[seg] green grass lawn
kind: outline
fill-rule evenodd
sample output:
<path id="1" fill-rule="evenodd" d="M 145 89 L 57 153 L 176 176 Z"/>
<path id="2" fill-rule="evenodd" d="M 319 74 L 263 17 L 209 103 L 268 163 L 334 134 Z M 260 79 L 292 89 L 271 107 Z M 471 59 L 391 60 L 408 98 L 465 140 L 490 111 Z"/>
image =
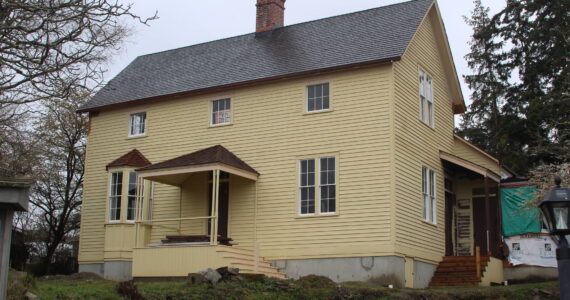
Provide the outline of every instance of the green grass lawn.
<path id="1" fill-rule="evenodd" d="M 267 279 L 263 281 L 231 282 L 220 283 L 214 286 L 206 284 L 190 286 L 183 282 L 137 282 L 136 287 L 140 295 L 147 300 L 162 299 L 250 299 L 254 300 L 271 299 L 399 299 L 451 299 L 455 300 L 466 299 L 474 300 L 479 299 L 558 299 L 558 282 L 553 282 L 491 287 L 463 287 L 453 288 L 449 287 L 418 290 L 404 289 L 390 289 L 370 284 L 354 283 L 345 283 L 338 286 L 325 283 L 318 283 L 312 282 L 308 284 L 298 281 L 283 281 Z M 117 292 L 117 282 L 95 279 L 65 279 L 65 276 L 49 280 L 37 280 L 31 291 L 43 300 L 94 299 L 106 300 L 115 299 L 129 299 Z"/>

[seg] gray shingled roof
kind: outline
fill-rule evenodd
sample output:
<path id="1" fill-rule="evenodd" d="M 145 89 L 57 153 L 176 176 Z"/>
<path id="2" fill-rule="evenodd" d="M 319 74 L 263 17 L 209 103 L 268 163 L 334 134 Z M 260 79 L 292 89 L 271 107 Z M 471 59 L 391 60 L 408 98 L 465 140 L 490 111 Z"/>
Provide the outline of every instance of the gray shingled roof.
<path id="1" fill-rule="evenodd" d="M 284 27 L 274 30 L 272 34 L 258 37 L 254 33 L 147 55 L 138 57 L 113 79 L 82 107 L 81 111 L 97 110 L 102 107 L 139 100 L 193 92 L 211 88 L 227 86 L 259 80 L 335 68 L 350 65 L 397 59 L 401 57 L 434 0 L 416 0 L 368 10 Z"/>

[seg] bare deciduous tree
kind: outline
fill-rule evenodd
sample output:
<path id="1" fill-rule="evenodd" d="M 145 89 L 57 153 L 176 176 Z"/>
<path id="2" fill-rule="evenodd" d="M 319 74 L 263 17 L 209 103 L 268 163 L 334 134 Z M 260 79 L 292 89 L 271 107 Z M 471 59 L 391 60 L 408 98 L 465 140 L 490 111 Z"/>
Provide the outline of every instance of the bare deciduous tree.
<path id="1" fill-rule="evenodd" d="M 36 208 L 36 231 L 42 233 L 41 240 L 45 248 L 44 263 L 48 264 L 52 262 L 52 258 L 58 247 L 68 236 L 79 228 L 79 210 L 82 199 L 82 189 L 87 128 L 87 116 L 75 113 L 79 106 L 87 100 L 90 94 L 86 90 L 78 93 L 71 93 L 69 98 L 49 102 L 46 106 L 46 110 L 38 119 L 34 137 L 37 141 L 39 162 L 35 172 L 36 182 L 31 196 L 30 201 Z"/>
<path id="2" fill-rule="evenodd" d="M 144 24 L 157 16 L 144 19 L 132 13 L 130 4 L 126 5 L 114 0 L 0 0 L 0 104 L 19 104 L 54 98 L 65 98 L 75 87 L 94 86 L 102 81 L 102 63 L 106 61 L 111 51 L 118 50 L 128 33 L 128 27 L 122 22 L 127 18 L 134 19 Z"/>

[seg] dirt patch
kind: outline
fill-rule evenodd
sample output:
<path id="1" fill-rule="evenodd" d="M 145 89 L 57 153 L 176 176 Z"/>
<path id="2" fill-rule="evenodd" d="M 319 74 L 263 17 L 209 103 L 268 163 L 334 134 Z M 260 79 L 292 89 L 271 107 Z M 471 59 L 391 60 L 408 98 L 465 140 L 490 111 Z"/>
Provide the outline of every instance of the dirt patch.
<path id="1" fill-rule="evenodd" d="M 103 277 L 100 276 L 94 273 L 86 272 L 81 272 L 77 273 L 74 273 L 70 275 L 48 275 L 40 277 L 39 279 L 43 281 L 56 280 L 63 280 L 67 281 L 78 280 L 103 280 Z"/>

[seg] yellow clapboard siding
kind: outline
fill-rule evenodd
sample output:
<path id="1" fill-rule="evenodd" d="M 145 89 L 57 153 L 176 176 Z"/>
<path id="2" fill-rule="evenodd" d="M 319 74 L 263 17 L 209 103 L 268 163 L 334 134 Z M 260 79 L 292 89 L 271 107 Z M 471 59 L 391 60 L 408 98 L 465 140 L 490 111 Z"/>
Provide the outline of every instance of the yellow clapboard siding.
<path id="1" fill-rule="evenodd" d="M 395 130 L 395 154 L 396 172 L 395 176 L 396 208 L 395 232 L 396 246 L 405 254 L 410 256 L 419 255 L 419 259 L 431 260 L 444 254 L 444 197 L 443 182 L 444 176 L 439 156 L 439 151 L 453 151 L 453 141 L 454 118 L 449 90 L 451 79 L 443 67 L 442 53 L 434 33 L 436 15 L 432 13 L 425 19 L 408 48 L 402 60 L 394 64 Z M 437 225 L 428 224 L 422 221 L 422 203 L 421 171 L 422 165 L 436 171 Z M 435 127 L 431 128 L 420 120 L 419 77 L 419 69 L 423 70 L 433 77 Z"/>
<path id="2" fill-rule="evenodd" d="M 387 65 L 328 74 L 322 77 L 331 83 L 331 111 L 312 114 L 303 114 L 306 84 L 314 79 L 295 79 L 215 94 L 160 102 L 149 105 L 101 112 L 97 117 L 92 118 L 86 166 L 87 172 L 82 232 L 90 232 L 90 238 L 82 238 L 81 253 L 95 253 L 103 236 L 96 224 L 105 221 L 108 181 L 105 165 L 134 148 L 142 152 L 151 162 L 155 163 L 215 145 L 221 144 L 261 173 L 260 180 L 256 183 L 233 176 L 230 182 L 229 227 L 231 237 L 242 247 L 253 249 L 256 235 L 261 245 L 272 244 L 306 248 L 309 240 L 316 244 L 325 244 L 337 241 L 350 242 L 352 247 L 358 247 L 359 243 L 388 240 L 390 233 L 391 192 L 389 166 L 392 160 L 389 155 L 393 146 L 389 142 L 390 130 L 390 97 L 388 80 L 391 76 L 391 68 Z M 297 218 L 298 159 L 320 155 L 336 155 L 338 163 L 338 191 L 340 216 L 336 218 Z M 156 184 L 153 211 L 154 218 L 172 218 L 199 215 L 207 204 L 206 200 L 201 202 L 195 199 L 205 196 L 198 178 L 190 178 L 180 195 L 178 188 Z M 152 225 L 151 242 L 158 242 L 168 234 L 205 232 L 206 221 L 193 222 L 167 222 Z M 209 127 L 209 100 L 226 96 L 232 97 L 232 125 L 213 128 Z M 137 111 L 147 111 L 147 137 L 127 139 L 128 114 Z M 306 224 L 315 229 L 313 233 L 307 231 Z M 375 219 L 370 222 L 363 221 L 363 217 Z M 191 191 L 202 194 L 190 195 Z"/>
<path id="3" fill-rule="evenodd" d="M 489 157 L 482 153 L 482 150 L 475 148 L 475 146 L 471 145 L 467 142 L 457 137 L 454 140 L 454 150 L 453 154 L 463 159 L 474 163 L 478 165 L 486 168 L 496 173 L 496 174 L 500 174 L 500 171 L 498 161 Z"/>

